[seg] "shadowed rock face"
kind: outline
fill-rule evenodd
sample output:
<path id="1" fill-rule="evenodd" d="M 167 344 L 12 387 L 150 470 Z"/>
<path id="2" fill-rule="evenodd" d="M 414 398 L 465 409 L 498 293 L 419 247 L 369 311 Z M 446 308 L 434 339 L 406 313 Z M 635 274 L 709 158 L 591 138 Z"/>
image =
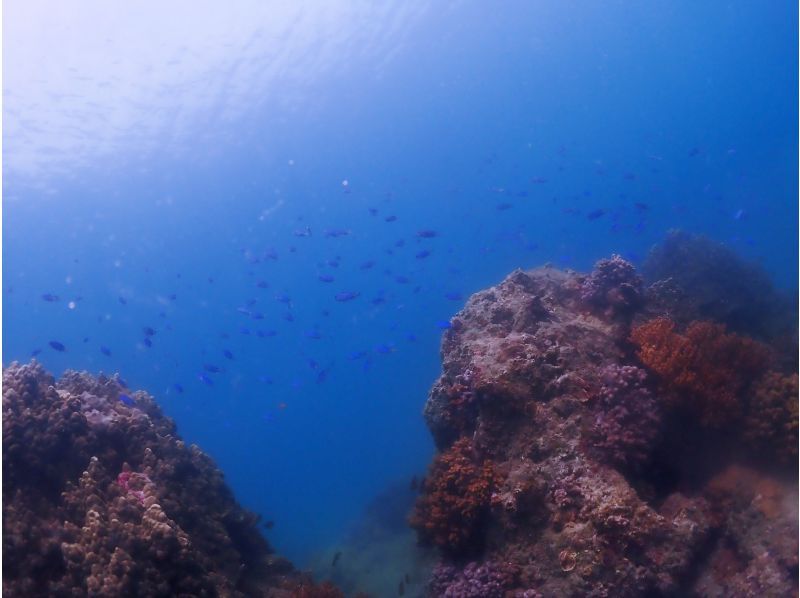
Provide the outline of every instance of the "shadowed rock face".
<path id="1" fill-rule="evenodd" d="M 772 455 L 746 449 L 747 427 L 760 403 L 748 399 L 758 380 L 747 380 L 735 397 L 742 416 L 725 420 L 727 427 L 710 429 L 686 407 L 692 400 L 665 400 L 675 389 L 638 359 L 630 329 L 649 318 L 649 297 L 631 292 L 639 283 L 631 268 L 616 256 L 587 276 L 548 268 L 513 273 L 497 286 L 475 294 L 453 319 L 442 340 L 442 373 L 431 391 L 423 412 L 440 453 L 432 466 L 411 520 L 422 541 L 437 545 L 442 556 L 429 588 L 433 596 L 664 596 L 797 595 L 796 451 L 787 467 L 774 467 Z M 796 396 L 789 403 L 785 397 L 769 405 L 782 405 L 767 414 L 782 426 L 782 443 L 797 437 Z M 778 389 L 774 376 L 790 376 L 778 348 L 758 345 L 759 354 L 769 353 L 770 389 Z M 687 365 L 717 364 L 727 356 L 720 354 Z"/>
<path id="2" fill-rule="evenodd" d="M 259 518 L 239 507 L 214 463 L 197 446 L 186 446 L 178 437 L 173 422 L 162 415 L 154 400 L 144 392 L 129 392 L 118 378 L 92 377 L 84 373 L 68 372 L 57 382 L 34 361 L 26 365 L 13 364 L 3 371 L 3 591 L 10 596 L 280 596 L 315 595 L 310 579 L 294 570 L 290 563 L 274 554 L 256 527 Z"/>

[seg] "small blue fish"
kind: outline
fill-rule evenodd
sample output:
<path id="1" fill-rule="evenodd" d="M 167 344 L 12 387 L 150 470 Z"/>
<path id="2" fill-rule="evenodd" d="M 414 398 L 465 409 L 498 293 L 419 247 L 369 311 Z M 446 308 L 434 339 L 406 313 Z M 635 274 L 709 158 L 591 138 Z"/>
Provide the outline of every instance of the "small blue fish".
<path id="1" fill-rule="evenodd" d="M 586 217 L 587 219 L 592 221 L 600 218 L 606 214 L 606 211 L 603 209 L 597 209 L 593 211 L 588 213 Z"/>
<path id="2" fill-rule="evenodd" d="M 198 379 L 204 384 L 208 386 L 214 386 L 214 382 L 209 377 L 202 373 L 198 374 Z"/>
<path id="3" fill-rule="evenodd" d="M 428 239 L 438 237 L 438 232 L 434 230 L 428 229 L 424 229 L 417 232 L 416 237 Z"/>
<path id="4" fill-rule="evenodd" d="M 452 328 L 452 324 L 448 321 L 442 320 L 437 322 L 437 326 L 441 329 L 448 329 Z"/>
<path id="5" fill-rule="evenodd" d="M 256 284 L 257 288 L 264 289 L 265 289 L 269 288 L 269 284 L 268 282 L 263 280 L 259 280 Z"/>
<path id="6" fill-rule="evenodd" d="M 124 297 L 120 296 L 118 296 L 118 300 L 120 304 L 125 305 L 127 305 L 127 301 Z"/>
<path id="7" fill-rule="evenodd" d="M 50 347 L 57 351 L 62 352 L 66 351 L 66 348 L 64 344 L 58 341 L 50 341 L 49 344 Z"/>
<path id="8" fill-rule="evenodd" d="M 335 294 L 335 300 L 339 302 L 345 302 L 353 300 L 359 297 L 360 293 L 356 291 L 343 291 Z"/>
<path id="9" fill-rule="evenodd" d="M 389 354 L 393 352 L 394 352 L 394 348 L 392 346 L 385 344 L 380 344 L 375 347 L 375 352 L 381 354 Z"/>
<path id="10" fill-rule="evenodd" d="M 317 340 L 321 339 L 322 337 L 321 333 L 317 330 L 309 330 L 304 333 L 306 337 L 310 339 Z"/>
<path id="11" fill-rule="evenodd" d="M 424 250 L 419 252 L 415 255 L 416 259 L 422 259 L 426 258 L 430 256 L 431 252 L 427 250 Z"/>
<path id="12" fill-rule="evenodd" d="M 258 377 L 259 381 L 265 384 L 273 384 L 273 379 L 269 376 L 263 375 Z"/>
<path id="13" fill-rule="evenodd" d="M 119 400 L 125 405 L 130 407 L 135 405 L 136 404 L 134 400 L 129 395 L 122 393 L 119 396 Z"/>
<path id="14" fill-rule="evenodd" d="M 395 222 L 397 219 L 398 218 L 394 215 L 389 215 L 384 218 L 384 221 L 388 223 Z"/>
<path id="15" fill-rule="evenodd" d="M 145 337 L 143 341 L 144 345 L 149 348 L 153 347 L 152 346 L 152 342 L 150 338 L 149 337 Z"/>
<path id="16" fill-rule="evenodd" d="M 403 275 L 399 275 L 395 277 L 395 281 L 400 284 L 406 284 L 410 282 L 409 278 Z"/>
<path id="17" fill-rule="evenodd" d="M 367 356 L 367 352 L 365 351 L 356 351 L 351 353 L 350 352 L 349 359 L 352 360 L 358 360 L 363 358 Z"/>
<path id="18" fill-rule="evenodd" d="M 496 206 L 496 210 L 499 211 L 505 211 L 510 209 L 514 206 L 510 203 L 501 203 Z"/>
<path id="19" fill-rule="evenodd" d="M 181 384 L 177 383 L 176 382 L 173 386 L 174 390 L 180 394 L 183 394 L 184 390 L 183 386 Z"/>
<path id="20" fill-rule="evenodd" d="M 375 264 L 375 262 L 373 261 L 366 261 L 361 264 L 360 267 L 361 270 L 364 270 L 372 268 Z"/>
<path id="21" fill-rule="evenodd" d="M 318 280 L 322 282 L 329 283 L 334 282 L 334 277 L 330 275 L 326 274 L 323 274 L 318 276 Z"/>
<path id="22" fill-rule="evenodd" d="M 100 348 L 100 352 L 104 355 L 110 357 L 111 355 L 111 351 L 108 347 L 104 346 L 101 346 Z"/>
<path id="23" fill-rule="evenodd" d="M 254 320 L 260 320 L 264 319 L 264 314 L 260 312 L 252 312 L 250 317 Z"/>
<path id="24" fill-rule="evenodd" d="M 275 336 L 277 333 L 277 331 L 272 329 L 267 329 L 269 330 L 261 330 L 257 331 L 257 336 L 261 337 L 262 338 L 267 338 Z"/>
<path id="25" fill-rule="evenodd" d="M 223 352 L 224 357 L 225 357 L 230 360 L 234 360 L 234 356 L 232 352 L 230 350 L 225 349 Z"/>
<path id="26" fill-rule="evenodd" d="M 143 333 L 147 336 L 154 336 L 157 332 L 152 328 L 148 326 L 144 326 L 146 327 L 143 327 Z"/>
<path id="27" fill-rule="evenodd" d="M 59 296 L 50 293 L 46 293 L 41 296 L 42 300 L 49 302 L 55 302 L 59 301 Z"/>
<path id="28" fill-rule="evenodd" d="M 203 367 L 204 370 L 211 373 L 220 373 L 223 371 L 220 367 L 213 364 L 204 364 Z"/>
<path id="29" fill-rule="evenodd" d="M 41 353 L 41 349 L 39 349 L 37 348 L 32 351 L 30 355 L 31 357 L 35 357 Z"/>
<path id="30" fill-rule="evenodd" d="M 461 293 L 453 291 L 452 291 L 445 293 L 444 297 L 449 300 L 454 301 L 458 301 L 462 300 L 463 297 Z"/>

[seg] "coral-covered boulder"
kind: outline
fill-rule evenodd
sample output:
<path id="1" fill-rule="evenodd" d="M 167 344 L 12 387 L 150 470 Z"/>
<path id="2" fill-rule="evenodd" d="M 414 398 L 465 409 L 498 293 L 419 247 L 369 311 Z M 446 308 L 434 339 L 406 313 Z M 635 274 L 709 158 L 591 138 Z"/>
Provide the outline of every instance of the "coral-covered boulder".
<path id="1" fill-rule="evenodd" d="M 758 450 L 783 450 L 796 433 L 797 417 L 787 400 L 792 378 L 759 380 L 780 358 L 753 339 L 726 331 L 723 323 L 706 321 L 679 328 L 668 318 L 656 319 L 631 265 L 616 257 L 602 262 L 590 276 L 547 268 L 512 274 L 495 287 L 476 293 L 453 319 L 442 340 L 442 374 L 432 388 L 423 413 L 441 454 L 435 458 L 412 520 L 421 541 L 439 545 L 441 558 L 430 585 L 432 596 L 563 596 L 568 597 L 701 596 L 734 595 L 741 587 L 766 595 L 795 595 L 797 519 L 781 500 L 796 490 L 796 478 L 753 478 L 774 500 L 738 492 L 722 492 L 711 482 L 739 460 L 755 459 Z M 470 553 L 463 552 L 466 519 L 454 516 L 461 509 L 481 513 L 480 525 L 468 527 Z M 481 477 L 486 463 L 491 463 L 491 484 L 472 486 Z M 488 507 L 475 488 L 490 488 Z M 730 559 L 728 542 L 742 543 Z M 769 425 L 783 426 L 778 434 L 767 434 Z M 755 518 L 770 506 L 768 521 Z M 762 560 L 767 568 L 755 575 Z"/>
<path id="2" fill-rule="evenodd" d="M 9 596 L 290 596 L 316 586 L 284 559 L 275 555 L 256 527 L 259 518 L 239 507 L 212 460 L 195 446 L 187 446 L 178 438 L 173 422 L 162 415 L 152 397 L 143 392 L 130 392 L 120 379 L 69 372 L 57 382 L 34 361 L 26 365 L 13 364 L 3 371 L 3 592 Z"/>

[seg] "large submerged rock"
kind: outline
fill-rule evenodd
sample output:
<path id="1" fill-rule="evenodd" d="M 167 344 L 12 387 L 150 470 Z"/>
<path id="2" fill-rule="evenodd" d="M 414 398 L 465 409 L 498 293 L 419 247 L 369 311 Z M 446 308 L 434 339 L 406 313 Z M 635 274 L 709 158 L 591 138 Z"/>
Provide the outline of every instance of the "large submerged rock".
<path id="1" fill-rule="evenodd" d="M 130 392 L 118 377 L 92 377 L 85 373 L 67 372 L 58 382 L 34 361 L 27 365 L 11 364 L 3 373 L 3 592 L 9 596 L 187 596 L 334 597 L 343 595 L 330 586 L 315 586 L 308 576 L 296 571 L 288 561 L 274 554 L 257 529 L 258 518 L 239 507 L 218 468 L 197 446 L 186 446 L 177 435 L 173 421 L 163 416 L 153 399 L 144 392 Z"/>
<path id="2" fill-rule="evenodd" d="M 431 390 L 424 412 L 438 449 L 411 519 L 421 542 L 438 546 L 442 558 L 430 584 L 430 595 L 456 597 L 792 596 L 797 594 L 797 372 L 786 368 L 785 339 L 768 337 L 772 326 L 760 326 L 755 312 L 740 305 L 734 331 L 715 321 L 686 319 L 687 305 L 708 305 L 710 286 L 701 286 L 701 298 L 693 301 L 690 276 L 680 278 L 680 303 L 658 295 L 676 287 L 666 279 L 646 287 L 631 265 L 617 256 L 600 262 L 589 276 L 547 267 L 528 272 L 516 271 L 495 287 L 473 295 L 445 333 L 442 343 L 443 372 Z M 670 254 L 685 255 L 672 237 L 668 251 L 659 251 L 652 272 L 668 275 Z M 728 271 L 741 273 L 751 270 L 732 267 L 730 253 L 722 253 Z M 755 279 L 768 297 L 776 295 L 759 274 Z M 704 311 L 704 316 L 722 313 L 730 326 L 732 310 Z M 758 341 L 735 333 L 756 329 Z M 720 289 L 727 286 L 721 275 L 715 283 Z M 702 267 L 714 269 L 705 255 Z M 775 312 L 763 315 L 774 323 Z"/>

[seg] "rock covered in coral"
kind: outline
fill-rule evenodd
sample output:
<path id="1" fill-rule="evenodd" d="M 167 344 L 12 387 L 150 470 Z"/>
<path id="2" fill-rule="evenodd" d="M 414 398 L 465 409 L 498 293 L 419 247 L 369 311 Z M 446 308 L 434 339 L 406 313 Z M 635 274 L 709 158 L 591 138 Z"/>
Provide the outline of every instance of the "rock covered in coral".
<path id="1" fill-rule="evenodd" d="M 431 390 L 424 412 L 440 454 L 434 461 L 413 518 L 421 541 L 431 541 L 431 529 L 443 529 L 436 537 L 443 557 L 430 585 L 432 596 L 472 596 L 474 587 L 491 596 L 624 596 L 715 595 L 708 582 L 709 555 L 724 549 L 722 537 L 744 543 L 734 566 L 725 570 L 726 589 L 741 588 L 757 563 L 757 533 L 778 534 L 768 546 L 779 554 L 770 560 L 770 570 L 752 584 L 765 595 L 784 595 L 788 586 L 796 595 L 797 583 L 786 585 L 796 545 L 797 520 L 787 510 L 775 510 L 769 526 L 758 522 L 751 503 L 740 503 L 738 512 L 710 488 L 711 479 L 737 460 L 753 458 L 743 451 L 742 417 L 723 431 L 708 432 L 707 424 L 716 418 L 728 422 L 729 414 L 716 411 L 735 407 L 739 415 L 749 413 L 748 391 L 780 359 L 749 338 L 729 333 L 718 323 L 697 324 L 689 333 L 682 327 L 653 323 L 631 341 L 630 321 L 646 327 L 650 307 L 645 300 L 627 303 L 629 311 L 601 307 L 602 283 L 605 265 L 589 276 L 547 268 L 513 273 L 498 285 L 473 295 L 442 338 L 442 374 Z M 464 490 L 471 485 L 448 473 L 451 466 L 468 457 L 466 479 L 474 479 L 482 464 L 491 463 L 490 501 Z M 469 534 L 460 533 L 450 510 L 469 500 L 481 505 L 483 516 Z M 669 356 L 674 344 L 687 348 L 686 337 L 698 346 L 684 364 L 682 384 L 676 386 L 660 364 L 685 358 L 682 352 Z M 774 482 L 783 494 L 791 494 L 797 485 L 787 469 Z M 667 342 L 653 352 L 661 359 L 648 359 L 649 337 L 660 331 Z M 624 271 L 626 281 L 637 278 L 614 257 L 608 269 Z M 787 427 L 791 428 L 791 413 L 783 412 Z"/>
<path id="2" fill-rule="evenodd" d="M 257 517 L 239 507 L 214 463 L 194 445 L 188 447 L 178 438 L 173 422 L 162 415 L 154 400 L 144 392 L 130 392 L 119 378 L 68 372 L 57 382 L 34 361 L 26 365 L 13 364 L 3 371 L 3 591 L 10 596 L 263 596 L 287 598 L 314 584 L 283 559 L 275 555 L 257 529 Z"/>
<path id="3" fill-rule="evenodd" d="M 586 302 L 594 306 L 608 311 L 608 315 L 621 314 L 630 314 L 642 305 L 644 292 L 642 278 L 637 274 L 633 265 L 618 255 L 614 255 L 609 259 L 604 259 L 597 262 L 593 271 L 581 284 L 581 298 Z"/>
<path id="4" fill-rule="evenodd" d="M 594 426 L 590 435 L 591 445 L 596 449 L 610 462 L 623 468 L 627 467 L 636 469 L 646 462 L 657 442 L 662 423 L 661 408 L 657 400 L 646 386 L 647 374 L 643 369 L 633 366 L 610 365 L 604 368 L 602 375 L 603 384 L 597 395 Z"/>
<path id="5" fill-rule="evenodd" d="M 755 448 L 771 458 L 775 458 L 784 463 L 791 462 L 797 459 L 798 451 L 798 377 L 796 373 L 788 375 L 777 372 L 769 372 L 752 388 L 748 404 L 748 413 L 744 424 L 746 438 Z"/>
<path id="6" fill-rule="evenodd" d="M 788 335 L 788 345 L 797 345 L 797 300 L 778 291 L 762 268 L 755 264 L 744 261 L 731 248 L 703 236 L 676 230 L 670 232 L 664 242 L 653 247 L 642 267 L 645 282 L 650 286 L 647 294 L 650 302 L 650 309 L 684 325 L 695 320 L 711 320 L 725 325 L 730 331 L 748 335 L 764 342 Z"/>

